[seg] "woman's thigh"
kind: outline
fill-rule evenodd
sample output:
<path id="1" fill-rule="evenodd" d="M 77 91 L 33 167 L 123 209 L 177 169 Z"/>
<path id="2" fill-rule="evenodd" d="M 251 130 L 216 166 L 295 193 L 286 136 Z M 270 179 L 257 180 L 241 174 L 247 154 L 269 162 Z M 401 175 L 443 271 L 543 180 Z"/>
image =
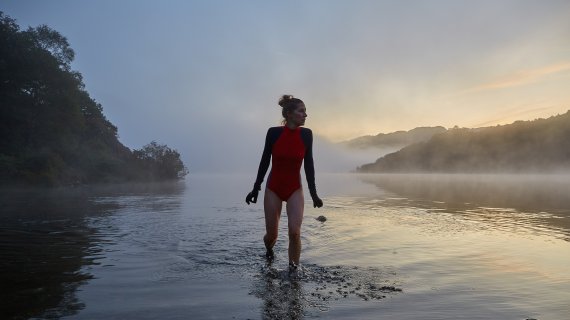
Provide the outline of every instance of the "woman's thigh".
<path id="1" fill-rule="evenodd" d="M 272 191 L 270 189 L 266 188 L 264 196 L 264 207 L 266 227 L 266 231 L 269 233 L 277 233 L 282 207 L 282 202 L 280 198 Z"/>
<path id="2" fill-rule="evenodd" d="M 286 207 L 288 219 L 288 227 L 290 232 L 300 233 L 300 230 L 303 218 L 304 208 L 304 197 L 302 189 L 299 189 L 293 193 L 288 200 Z"/>

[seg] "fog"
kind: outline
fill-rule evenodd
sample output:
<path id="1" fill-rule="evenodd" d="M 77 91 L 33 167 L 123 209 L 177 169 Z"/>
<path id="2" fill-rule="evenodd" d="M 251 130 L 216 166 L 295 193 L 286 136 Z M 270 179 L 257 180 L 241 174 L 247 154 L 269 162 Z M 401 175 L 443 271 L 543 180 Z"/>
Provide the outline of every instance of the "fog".
<path id="1" fill-rule="evenodd" d="M 183 147 L 179 149 L 192 172 L 231 173 L 250 173 L 253 177 L 257 172 L 264 145 L 267 128 L 235 128 L 221 128 L 214 134 L 207 134 L 205 131 L 203 135 L 190 136 L 176 143 Z M 395 151 L 399 148 L 391 148 L 349 149 L 323 137 L 315 134 L 313 145 L 313 156 L 317 172 L 328 173 L 345 173 L 354 171 L 357 167 L 365 163 L 373 162 L 378 158 L 388 153 Z"/>
<path id="2" fill-rule="evenodd" d="M 331 173 L 342 173 L 355 171 L 355 168 L 365 163 L 373 162 L 377 159 L 389 153 L 394 152 L 400 149 L 396 147 L 390 148 L 382 148 L 354 149 L 345 147 L 331 142 L 318 136 L 315 140 L 314 153 L 315 162 L 318 167 L 319 171 Z"/>

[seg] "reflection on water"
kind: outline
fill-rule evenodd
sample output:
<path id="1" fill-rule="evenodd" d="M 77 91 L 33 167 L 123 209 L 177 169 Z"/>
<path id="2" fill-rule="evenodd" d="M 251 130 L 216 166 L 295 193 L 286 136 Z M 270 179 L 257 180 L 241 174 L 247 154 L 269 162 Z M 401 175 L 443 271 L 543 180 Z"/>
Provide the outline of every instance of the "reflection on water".
<path id="1" fill-rule="evenodd" d="M 84 303 L 76 298 L 77 289 L 94 277 L 85 268 L 94 264 L 101 253 L 101 238 L 97 226 L 91 226 L 91 220 L 115 211 L 119 207 L 114 203 L 110 203 L 100 200 L 108 197 L 129 196 L 145 194 L 153 196 L 158 194 L 171 193 L 181 194 L 184 185 L 162 185 L 126 185 L 107 187 L 49 190 L 42 189 L 32 190 L 4 190 L 0 192 L 0 204 L 2 208 L 0 234 L 0 313 L 4 318 L 25 319 L 31 317 L 58 318 L 75 314 L 85 307 Z"/>
<path id="2" fill-rule="evenodd" d="M 570 311 L 570 277 L 567 271 L 570 258 L 568 180 L 555 177 L 506 176 L 500 181 L 483 176 L 385 175 L 319 175 L 319 186 L 326 205 L 318 210 L 306 205 L 302 236 L 303 248 L 300 272 L 292 277 L 287 273 L 287 216 L 282 214 L 275 260 L 270 266 L 265 262 L 263 207 L 261 203 L 249 206 L 244 204 L 244 194 L 251 186 L 250 176 L 191 175 L 185 183 L 74 189 L 59 191 L 0 191 L 1 220 L 0 239 L 1 314 L 13 319 L 41 318 L 98 319 L 185 319 L 189 318 L 244 319 L 318 318 L 359 319 L 563 319 Z M 315 219 L 321 215 L 327 216 L 325 223 Z"/>
<path id="3" fill-rule="evenodd" d="M 486 221 L 495 228 L 502 228 L 506 231 L 513 231 L 517 227 L 538 233 L 555 234 L 570 242 L 570 176 L 564 175 L 464 175 L 454 174 L 448 175 L 426 174 L 418 175 L 391 174 L 387 175 L 361 175 L 361 180 L 375 185 L 381 190 L 393 194 L 382 199 L 383 205 L 424 208 L 433 211 L 441 211 L 462 214 L 463 218 L 480 221 Z"/>
<path id="4" fill-rule="evenodd" d="M 404 294 L 383 311 L 400 319 L 455 319 L 459 318 L 480 319 L 563 319 L 570 311 L 570 277 L 566 267 L 570 265 L 569 226 L 570 210 L 567 193 L 569 181 L 566 177 L 530 176 L 394 175 L 359 175 L 357 179 L 375 187 L 374 191 L 348 196 L 339 191 L 327 198 L 327 204 L 335 209 L 327 214 L 327 223 L 337 221 L 334 227 L 329 224 L 325 230 L 314 230 L 317 236 L 326 242 L 325 248 L 311 254 L 318 259 L 334 259 L 346 263 L 356 261 L 360 265 L 375 265 L 379 263 L 392 265 L 403 279 Z M 331 231 L 343 236 L 330 236 Z"/>
<path id="5" fill-rule="evenodd" d="M 312 264 L 303 264 L 298 272 L 291 274 L 286 270 L 269 265 L 262 267 L 252 283 L 252 294 L 263 300 L 263 319 L 299 319 L 305 316 L 317 316 L 320 312 L 329 310 L 329 303 L 343 299 L 379 300 L 385 298 L 390 294 L 402 292 L 402 289 L 395 286 L 395 273 L 390 270 L 381 270 L 377 268 L 362 268 L 354 266 L 324 266 Z"/>
<path id="6" fill-rule="evenodd" d="M 258 280 L 253 286 L 253 294 L 257 297 L 263 300 L 263 317 L 267 319 L 282 319 L 286 318 L 293 319 L 299 319 L 304 315 L 307 304 L 303 290 L 303 286 L 301 282 L 295 279 L 290 279 L 286 271 L 280 271 L 270 268 L 261 272 Z"/>

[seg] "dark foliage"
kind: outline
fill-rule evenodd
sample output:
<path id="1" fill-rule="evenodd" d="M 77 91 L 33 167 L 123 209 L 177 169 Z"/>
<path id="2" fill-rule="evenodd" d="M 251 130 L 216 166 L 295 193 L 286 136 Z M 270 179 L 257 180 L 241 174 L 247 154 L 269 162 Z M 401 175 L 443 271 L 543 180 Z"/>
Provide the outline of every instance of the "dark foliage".
<path id="1" fill-rule="evenodd" d="M 461 172 L 466 173 L 475 172 L 479 173 L 484 172 L 492 173 L 497 172 L 550 172 L 570 169 L 570 111 L 565 114 L 532 121 L 518 121 L 509 125 L 475 129 L 455 128 L 434 136 L 428 141 L 411 145 L 378 159 L 375 163 L 363 165 L 356 170 L 362 172 Z"/>
<path id="2" fill-rule="evenodd" d="M 184 177 L 188 172 L 180 158 L 179 152 L 171 149 L 165 145 L 161 145 L 153 141 L 140 149 L 133 152 L 138 163 L 138 167 L 143 168 L 146 175 L 146 179 L 150 180 L 169 179 L 179 179 Z"/>
<path id="3" fill-rule="evenodd" d="M 44 25 L 22 31 L 13 19 L 0 12 L 0 169 L 0 184 L 47 185 L 59 185 L 110 182 L 175 179 L 182 178 L 187 172 L 177 151 L 151 143 L 162 152 L 141 160 L 141 154 L 145 154 L 145 150 L 133 152 L 118 141 L 116 127 L 104 117 L 102 106 L 93 100 L 85 89 L 80 73 L 71 70 L 70 65 L 74 57 L 74 52 L 64 36 Z"/>

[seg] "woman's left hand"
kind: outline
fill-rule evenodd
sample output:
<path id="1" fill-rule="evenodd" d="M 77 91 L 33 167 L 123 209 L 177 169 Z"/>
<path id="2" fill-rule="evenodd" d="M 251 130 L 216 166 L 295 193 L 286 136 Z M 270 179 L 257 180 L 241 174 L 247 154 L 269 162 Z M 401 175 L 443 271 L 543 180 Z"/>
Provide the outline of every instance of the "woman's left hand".
<path id="1" fill-rule="evenodd" d="M 246 202 L 249 206 L 250 203 L 255 203 L 257 202 L 258 194 L 258 190 L 254 188 L 246 197 Z"/>
<path id="2" fill-rule="evenodd" d="M 323 206 L 323 201 L 319 198 L 317 194 L 313 194 L 311 195 L 313 202 L 314 208 L 319 208 Z"/>

